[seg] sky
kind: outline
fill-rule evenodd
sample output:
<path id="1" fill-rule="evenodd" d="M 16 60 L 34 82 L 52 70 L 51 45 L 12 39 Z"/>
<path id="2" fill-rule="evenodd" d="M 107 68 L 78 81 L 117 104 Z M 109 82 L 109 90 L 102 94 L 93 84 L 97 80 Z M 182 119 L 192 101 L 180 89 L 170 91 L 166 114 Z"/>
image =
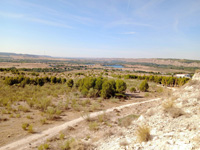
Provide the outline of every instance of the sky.
<path id="1" fill-rule="evenodd" d="M 95 57 L 114 58 L 173 58 L 196 59 L 200 59 L 200 0 L 0 0 L 0 52 L 10 52 L 28 54 L 48 55 L 56 57 Z"/>

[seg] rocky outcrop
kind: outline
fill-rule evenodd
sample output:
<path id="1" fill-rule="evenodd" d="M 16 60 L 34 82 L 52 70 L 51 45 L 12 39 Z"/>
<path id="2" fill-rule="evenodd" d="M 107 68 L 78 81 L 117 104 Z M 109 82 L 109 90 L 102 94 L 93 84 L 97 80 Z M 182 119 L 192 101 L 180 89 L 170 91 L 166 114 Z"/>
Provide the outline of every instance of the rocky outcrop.
<path id="1" fill-rule="evenodd" d="M 107 149 L 112 150 L 125 150 L 123 149 L 132 150 L 191 150 L 199 150 L 200 140 L 200 129 L 199 131 L 200 123 L 200 83 L 195 81 L 197 80 L 200 81 L 200 73 L 196 73 L 192 80 L 195 80 L 192 84 L 190 83 L 174 92 L 172 97 L 176 106 L 177 110 L 182 110 L 184 113 L 179 116 L 173 117 L 168 114 L 162 110 L 164 106 L 158 105 L 157 107 L 151 108 L 144 114 L 136 120 L 132 122 L 131 126 L 127 128 L 121 128 L 117 130 L 123 131 L 124 135 L 123 136 L 113 135 L 112 137 L 105 139 L 99 143 L 97 150 L 103 150 Z M 138 143 L 137 138 L 135 132 L 137 128 L 138 124 L 144 121 L 151 127 L 151 140 L 147 142 Z M 128 141 L 126 145 L 119 144 L 124 140 Z"/>
<path id="2" fill-rule="evenodd" d="M 192 79 L 192 80 L 196 80 L 200 81 L 200 71 L 199 71 L 195 73 Z"/>

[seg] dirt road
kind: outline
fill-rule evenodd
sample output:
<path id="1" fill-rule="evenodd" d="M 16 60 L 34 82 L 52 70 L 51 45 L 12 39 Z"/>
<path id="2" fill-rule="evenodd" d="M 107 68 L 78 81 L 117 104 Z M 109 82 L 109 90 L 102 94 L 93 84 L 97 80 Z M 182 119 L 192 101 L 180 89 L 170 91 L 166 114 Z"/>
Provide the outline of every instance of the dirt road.
<path id="1" fill-rule="evenodd" d="M 36 133 L 30 136 L 17 141 L 4 146 L 0 148 L 0 150 L 24 150 L 31 149 L 31 147 L 34 147 L 44 142 L 52 137 L 56 135 L 61 131 L 65 129 L 67 129 L 68 126 L 72 126 L 78 123 L 79 123 L 84 120 L 81 116 L 80 118 L 73 120 L 57 126 L 47 129 L 40 133 Z M 119 109 L 119 110 L 124 108 L 129 107 L 140 104 L 147 103 L 155 101 L 158 101 L 162 99 L 160 98 L 156 98 L 158 99 L 153 99 L 146 101 L 134 103 L 124 105 L 117 107 L 111 108 L 104 111 L 96 112 L 90 114 L 90 117 L 93 118 L 104 113 L 108 113 L 113 111 L 115 109 Z"/>

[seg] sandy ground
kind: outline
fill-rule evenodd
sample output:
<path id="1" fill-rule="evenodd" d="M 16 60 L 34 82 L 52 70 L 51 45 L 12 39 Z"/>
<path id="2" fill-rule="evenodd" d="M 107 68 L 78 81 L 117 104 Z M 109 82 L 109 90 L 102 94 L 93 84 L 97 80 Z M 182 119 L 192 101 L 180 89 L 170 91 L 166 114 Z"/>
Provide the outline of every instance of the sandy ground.
<path id="1" fill-rule="evenodd" d="M 33 146 L 35 146 L 54 136 L 58 134 L 61 131 L 66 129 L 67 127 L 72 126 L 73 126 L 78 123 L 84 120 L 81 116 L 80 118 L 73 120 L 57 126 L 55 126 L 44 131 L 40 133 L 37 133 L 27 137 L 20 140 L 7 145 L 0 148 L 2 150 L 26 150 Z M 92 113 L 90 115 L 91 118 L 98 117 L 96 116 L 100 115 L 104 113 L 108 113 L 111 112 L 116 109 L 120 110 L 124 108 L 129 107 L 136 105 L 147 103 L 155 101 L 158 101 L 162 99 L 158 98 L 157 99 L 153 99 L 141 102 L 134 103 L 130 104 L 123 105 L 118 107 L 114 107 L 106 110 L 107 111 L 103 111 Z"/>

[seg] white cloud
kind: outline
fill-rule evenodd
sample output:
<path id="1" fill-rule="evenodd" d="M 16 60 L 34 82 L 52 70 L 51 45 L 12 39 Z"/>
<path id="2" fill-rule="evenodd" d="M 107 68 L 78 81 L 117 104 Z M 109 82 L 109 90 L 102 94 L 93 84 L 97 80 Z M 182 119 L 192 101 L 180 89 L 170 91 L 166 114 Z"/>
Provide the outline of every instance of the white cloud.
<path id="1" fill-rule="evenodd" d="M 136 32 L 125 32 L 123 33 L 120 34 L 131 35 L 136 34 Z"/>
<path id="2" fill-rule="evenodd" d="M 61 23 L 58 21 L 54 21 L 43 19 L 30 16 L 24 14 L 10 13 L 4 12 L 0 12 L 0 16 L 8 18 L 19 19 L 21 19 L 27 21 L 34 22 L 42 24 L 46 24 L 46 25 L 58 27 L 69 28 L 75 28 L 73 27 L 63 23 Z"/>

